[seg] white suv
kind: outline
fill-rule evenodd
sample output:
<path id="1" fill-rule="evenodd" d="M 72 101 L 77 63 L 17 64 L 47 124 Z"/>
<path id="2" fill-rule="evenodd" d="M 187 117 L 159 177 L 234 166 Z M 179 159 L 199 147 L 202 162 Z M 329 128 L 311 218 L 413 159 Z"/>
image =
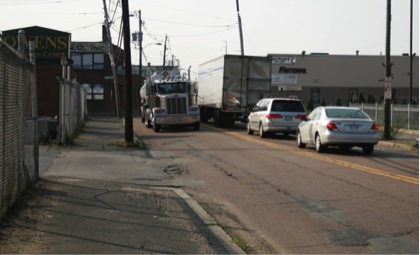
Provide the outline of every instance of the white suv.
<path id="1" fill-rule="evenodd" d="M 251 136 L 255 130 L 259 132 L 260 137 L 266 137 L 270 133 L 282 133 L 283 136 L 287 136 L 291 133 L 295 134 L 302 119 L 306 119 L 307 113 L 303 104 L 300 99 L 282 98 L 267 98 L 265 99 L 261 99 L 252 110 L 252 111 L 248 117 L 247 131 Z"/>

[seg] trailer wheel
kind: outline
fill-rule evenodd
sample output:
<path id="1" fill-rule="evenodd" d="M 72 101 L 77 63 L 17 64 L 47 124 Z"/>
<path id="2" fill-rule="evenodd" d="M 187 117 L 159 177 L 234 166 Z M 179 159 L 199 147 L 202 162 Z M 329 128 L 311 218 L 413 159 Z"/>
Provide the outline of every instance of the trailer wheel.
<path id="1" fill-rule="evenodd" d="M 209 119 L 208 115 L 208 111 L 204 108 L 200 108 L 200 119 L 201 123 L 208 123 L 208 119 Z"/>
<path id="2" fill-rule="evenodd" d="M 214 127 L 220 127 L 221 124 L 220 119 L 221 115 L 220 110 L 216 110 L 214 113 L 213 117 Z"/>

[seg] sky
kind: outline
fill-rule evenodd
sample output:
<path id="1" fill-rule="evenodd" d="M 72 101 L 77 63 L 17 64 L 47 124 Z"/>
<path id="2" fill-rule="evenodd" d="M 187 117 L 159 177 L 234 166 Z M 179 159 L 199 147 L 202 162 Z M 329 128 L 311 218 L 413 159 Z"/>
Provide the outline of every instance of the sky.
<path id="1" fill-rule="evenodd" d="M 357 50 L 362 55 L 385 55 L 386 21 L 386 0 L 239 0 L 239 6 L 242 23 L 245 55 L 262 56 L 269 54 L 299 54 L 304 50 L 308 53 L 325 53 L 341 55 L 355 55 Z M 163 61 L 164 43 L 167 35 L 167 59 L 174 59 L 185 71 L 191 66 L 192 75 L 196 76 L 200 64 L 216 58 L 226 53 L 239 55 L 241 51 L 236 0 L 129 0 L 129 11 L 134 16 L 130 18 L 130 29 L 132 33 L 139 30 L 138 10 L 141 10 L 144 54 L 143 63 L 149 62 L 153 65 L 161 65 Z M 33 26 L 39 26 L 71 33 L 73 41 L 102 41 L 101 28 L 104 21 L 104 0 L 0 0 L 0 31 Z M 391 45 L 391 55 L 399 55 L 410 52 L 410 0 L 392 0 Z M 114 44 L 118 44 L 122 13 L 121 0 L 105 0 L 110 15 L 113 19 L 111 33 Z M 419 54 L 419 0 L 413 0 L 413 53 Z M 137 43 L 132 42 L 132 65 L 138 65 L 139 51 Z"/>

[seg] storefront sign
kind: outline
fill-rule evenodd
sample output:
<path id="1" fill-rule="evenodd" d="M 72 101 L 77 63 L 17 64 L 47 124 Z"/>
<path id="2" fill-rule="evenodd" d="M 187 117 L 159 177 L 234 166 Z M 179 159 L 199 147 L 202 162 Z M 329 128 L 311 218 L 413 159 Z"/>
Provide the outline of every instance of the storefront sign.
<path id="1" fill-rule="evenodd" d="M 282 65 L 279 69 L 279 73 L 301 73 L 305 74 L 307 73 L 307 69 L 305 68 L 290 68 L 283 66 Z"/>
<path id="2" fill-rule="evenodd" d="M 61 60 L 62 55 L 68 56 L 70 40 L 70 34 L 68 33 L 45 28 L 34 26 L 35 27 L 30 27 L 5 31 L 3 31 L 3 36 L 2 40 L 17 50 L 18 44 L 18 36 L 19 30 L 24 30 L 26 37 L 26 43 L 25 47 L 28 49 L 29 42 L 32 41 L 34 42 L 36 58 L 37 62 L 52 61 L 56 62 Z"/>
<path id="3" fill-rule="evenodd" d="M 298 75 L 288 75 L 278 74 L 274 74 L 270 77 L 272 77 L 271 81 L 272 85 L 280 85 L 278 84 L 285 85 L 293 85 L 297 84 L 298 77 L 296 76 Z"/>
<path id="4" fill-rule="evenodd" d="M 100 42 L 72 42 L 71 45 L 71 52 L 77 52 L 96 53 L 105 53 L 109 52 L 109 48 L 107 44 Z"/>
<path id="5" fill-rule="evenodd" d="M 296 59 L 291 57 L 277 56 L 278 57 L 274 56 L 272 58 L 272 63 L 279 64 L 291 64 L 296 62 Z"/>

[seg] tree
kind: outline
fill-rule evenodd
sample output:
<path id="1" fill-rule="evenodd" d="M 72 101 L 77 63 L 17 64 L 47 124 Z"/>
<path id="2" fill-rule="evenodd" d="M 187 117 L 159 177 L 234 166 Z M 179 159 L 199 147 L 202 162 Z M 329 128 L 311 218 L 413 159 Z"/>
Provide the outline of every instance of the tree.
<path id="1" fill-rule="evenodd" d="M 310 97 L 306 105 L 307 111 L 310 112 L 312 111 L 314 107 L 313 102 L 313 101 L 312 97 Z"/>
<path id="2" fill-rule="evenodd" d="M 366 101 L 364 97 L 363 93 L 360 93 L 358 99 L 358 103 L 366 103 Z"/>
<path id="3" fill-rule="evenodd" d="M 368 97 L 367 103 L 370 104 L 375 104 L 376 102 L 375 97 L 371 94 L 369 94 Z"/>
<path id="4" fill-rule="evenodd" d="M 342 102 L 340 98 L 337 98 L 336 101 L 336 106 L 342 106 Z"/>

